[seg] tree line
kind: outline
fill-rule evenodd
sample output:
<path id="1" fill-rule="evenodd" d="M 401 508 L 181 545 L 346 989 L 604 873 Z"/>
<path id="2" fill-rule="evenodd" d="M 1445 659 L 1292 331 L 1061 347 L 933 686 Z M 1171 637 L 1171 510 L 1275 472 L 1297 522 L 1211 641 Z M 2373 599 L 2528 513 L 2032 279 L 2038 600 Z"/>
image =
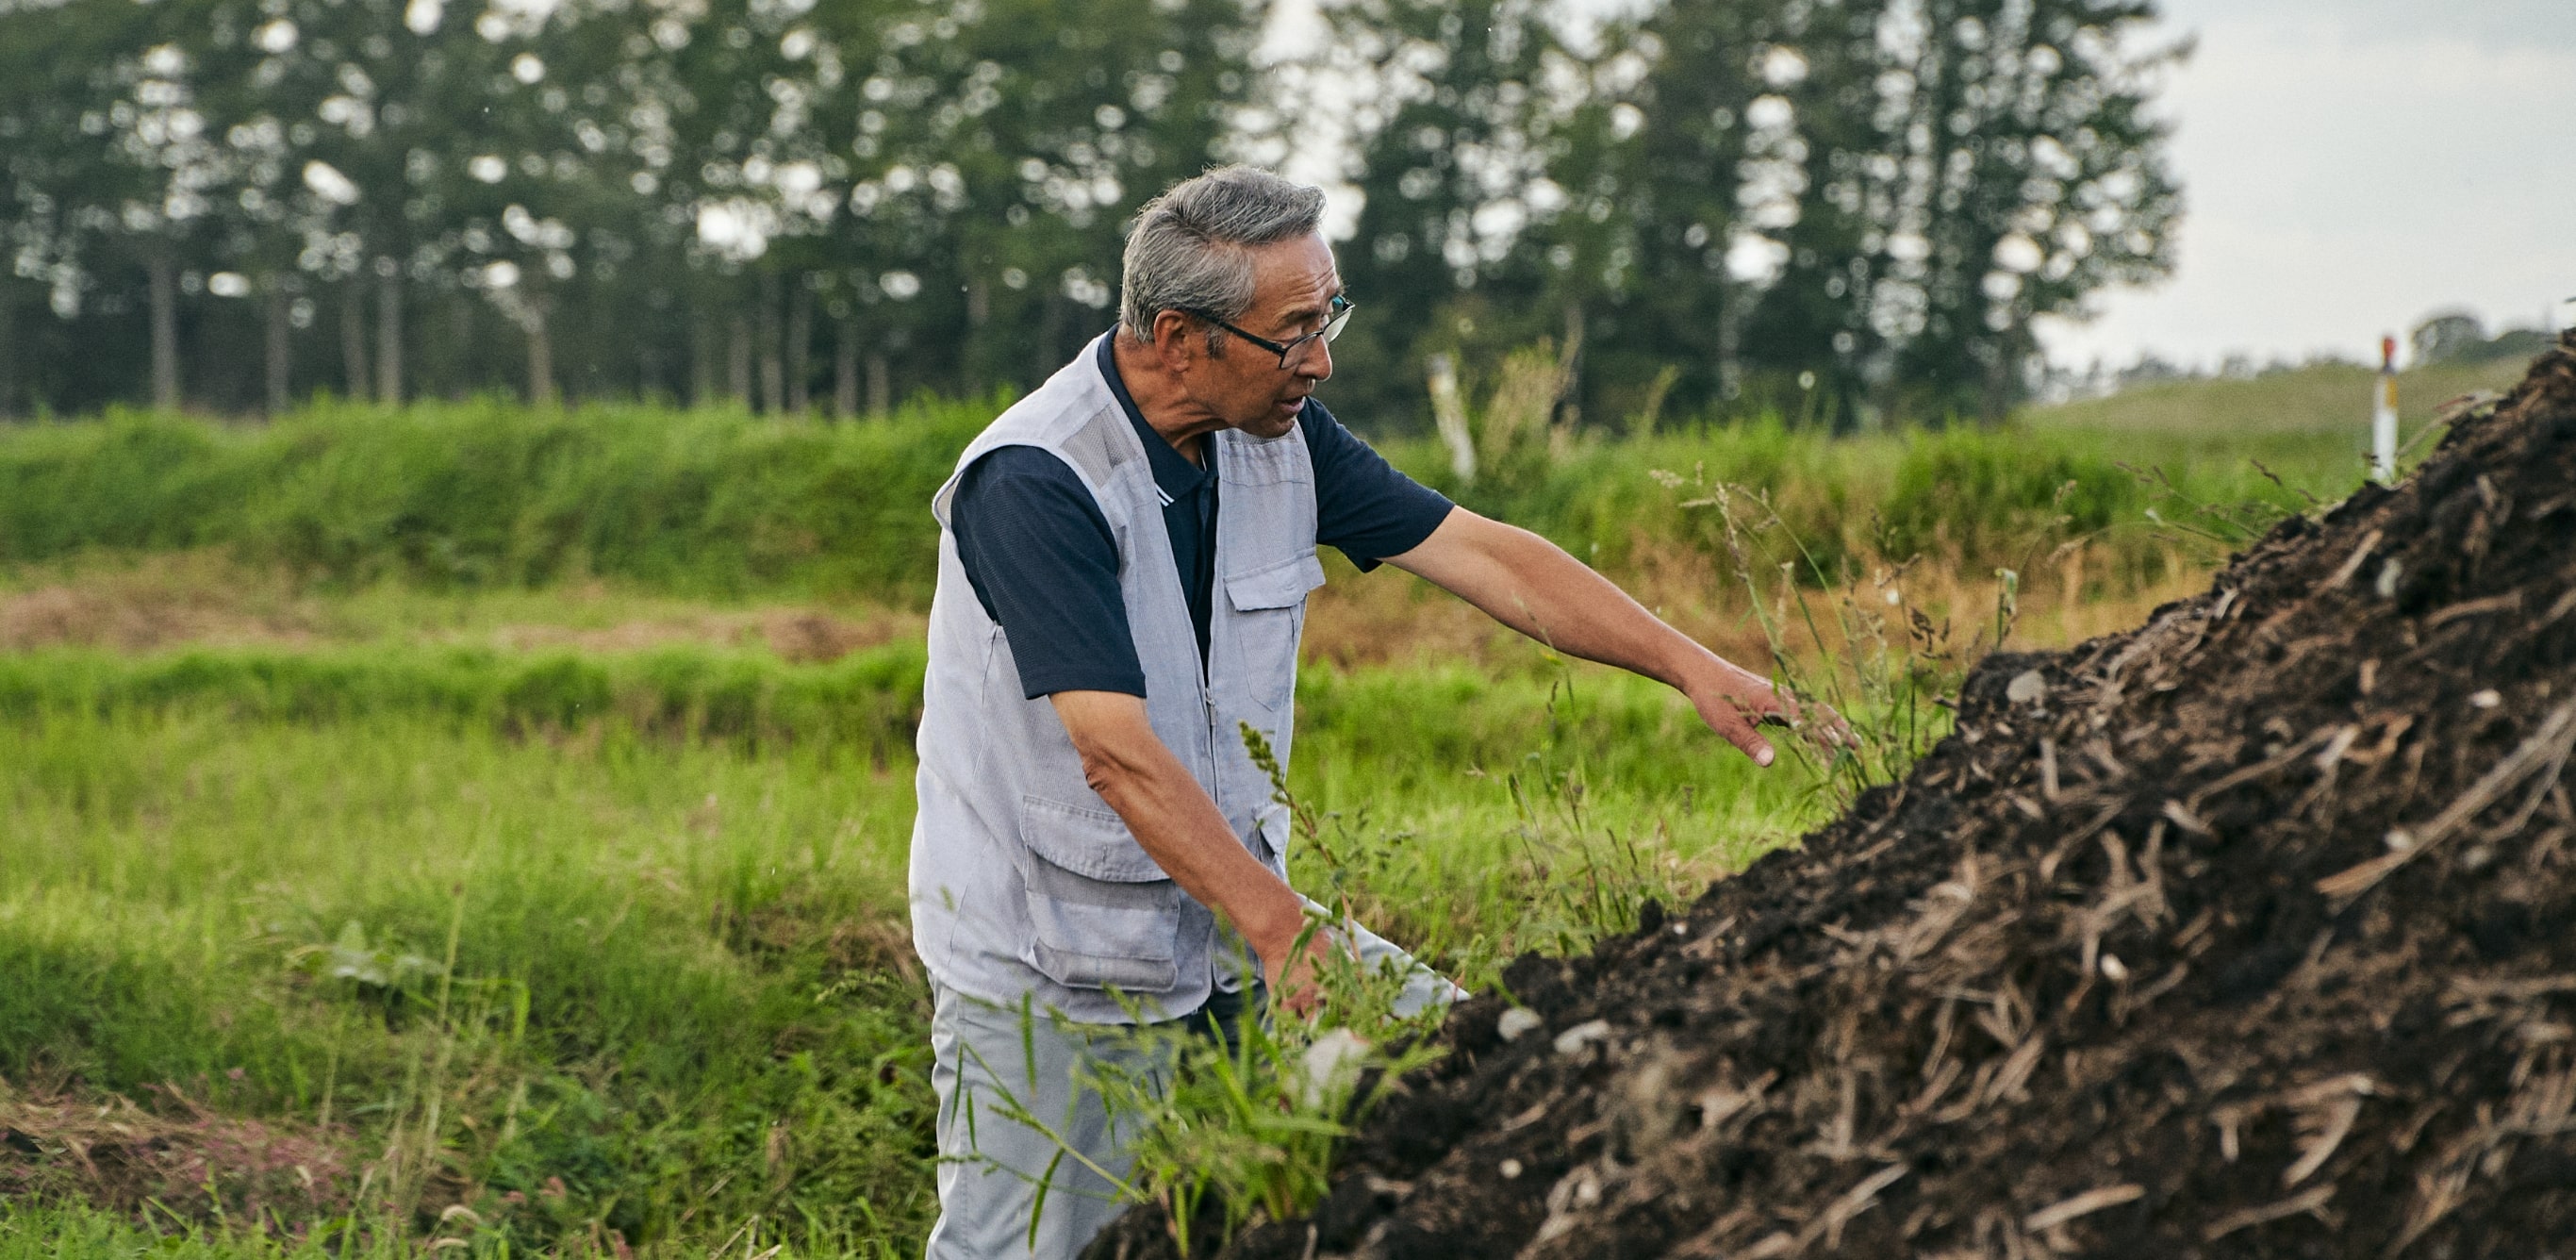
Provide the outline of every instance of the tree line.
<path id="1" fill-rule="evenodd" d="M 1332 0 L 1314 38 L 1282 39 L 1268 0 L 32 0 L 0 3 L 0 414 L 85 411 L 116 403 L 255 414 L 322 392 L 385 402 L 473 393 L 730 401 L 770 413 L 870 414 L 919 389 L 959 395 L 1030 386 L 1113 319 L 1121 229 L 1143 197 L 1217 161 L 1329 161 L 1356 191 L 1356 233 L 1338 247 L 1359 314 L 1340 344 L 1336 404 L 1365 426 L 1401 430 L 1428 420 L 1423 368 L 1433 354 L 1473 367 L 1544 338 L 1565 365 L 1561 416 L 1603 418 L 1758 405 L 1824 424 L 2001 413 L 2038 363 L 2031 321 L 2166 271 L 2179 196 L 2150 107 L 2157 72 L 2179 52 L 2148 42 L 2146 0 L 1667 0 L 1613 21 L 1572 0 Z"/>

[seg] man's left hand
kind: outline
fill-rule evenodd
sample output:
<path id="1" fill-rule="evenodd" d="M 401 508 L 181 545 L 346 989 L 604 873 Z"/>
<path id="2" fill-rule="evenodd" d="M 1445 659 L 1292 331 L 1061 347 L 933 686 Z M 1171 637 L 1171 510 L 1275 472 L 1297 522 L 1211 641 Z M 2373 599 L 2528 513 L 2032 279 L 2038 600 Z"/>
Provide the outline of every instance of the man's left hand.
<path id="1" fill-rule="evenodd" d="M 1799 731 L 1827 753 L 1858 747 L 1850 727 L 1827 706 L 1786 695 L 1761 676 L 1733 665 L 1668 625 L 1600 575 L 1537 534 L 1455 507 L 1430 537 L 1410 551 L 1387 560 L 1453 592 L 1506 625 L 1567 654 L 1616 666 L 1667 683 L 1688 695 L 1707 724 L 1761 766 L 1771 765 L 1777 755 L 1755 727 L 1780 724 Z"/>
<path id="2" fill-rule="evenodd" d="M 1776 758 L 1774 747 L 1757 729 L 1762 726 L 1786 727 L 1800 734 L 1826 755 L 1858 747 L 1857 737 L 1839 713 L 1819 701 L 1802 702 L 1767 679 L 1719 659 L 1711 669 L 1684 690 L 1708 726 L 1760 766 L 1769 767 Z"/>

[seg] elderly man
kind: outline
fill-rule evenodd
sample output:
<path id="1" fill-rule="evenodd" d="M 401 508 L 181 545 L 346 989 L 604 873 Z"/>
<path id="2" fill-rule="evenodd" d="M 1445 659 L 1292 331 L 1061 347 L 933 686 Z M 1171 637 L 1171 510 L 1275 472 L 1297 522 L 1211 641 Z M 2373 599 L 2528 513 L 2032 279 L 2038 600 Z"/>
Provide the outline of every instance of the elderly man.
<path id="1" fill-rule="evenodd" d="M 1505 624 L 1572 654 L 1633 670 L 1679 689 L 1715 731 L 1764 766 L 1774 755 L 1754 726 L 1795 716 L 1766 680 L 1714 656 L 1547 540 L 1456 507 L 1393 469 L 1312 397 L 1333 370 L 1329 344 L 1352 313 L 1320 224 L 1323 193 L 1238 165 L 1179 183 L 1140 210 L 1125 249 L 1120 323 L 981 433 L 933 502 L 944 533 L 932 612 L 910 881 L 915 944 L 933 980 L 941 1215 L 928 1244 L 930 1257 L 1073 1256 L 1118 1210 L 1101 1172 L 1124 1176 L 1121 1134 L 1076 1072 L 1084 1058 L 1135 1053 L 1111 1033 L 1136 1019 L 1179 1020 L 1225 1038 L 1270 992 L 1297 1010 L 1312 1001 L 1312 962 L 1295 951 L 1309 904 L 1287 884 L 1287 822 L 1236 732 L 1249 723 L 1286 759 L 1305 597 L 1325 580 L 1315 549 L 1332 544 L 1364 571 L 1389 562 L 1451 591 Z M 1457 991 L 1383 941 L 1345 929 L 1341 946 L 1413 968 L 1408 1002 L 1448 1001 Z M 1013 1103 L 1056 1131 L 1041 1134 L 1004 1118 Z"/>

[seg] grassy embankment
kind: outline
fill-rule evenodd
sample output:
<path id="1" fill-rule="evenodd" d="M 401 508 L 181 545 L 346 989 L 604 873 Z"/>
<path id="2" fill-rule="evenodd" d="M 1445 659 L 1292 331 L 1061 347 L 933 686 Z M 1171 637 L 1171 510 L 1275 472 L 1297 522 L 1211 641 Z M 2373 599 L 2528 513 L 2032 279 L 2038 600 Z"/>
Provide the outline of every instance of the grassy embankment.
<path id="1" fill-rule="evenodd" d="M 796 1253 L 892 1254 L 914 1247 L 930 1206 L 919 997 L 899 928 L 926 492 L 980 413 L 957 407 L 848 431 L 621 412 L 561 420 L 473 408 L 317 414 L 259 431 L 135 421 L 0 433 L 0 635 L 0 810 L 12 833 L 0 852 L 0 1118 L 24 1139 L 0 1169 L 44 1184 L 1 1186 L 0 1254 L 125 1254 L 151 1240 L 86 1209 L 28 1209 L 36 1189 L 136 1213 L 160 1229 L 392 1222 L 485 1252 L 785 1245 Z M 1303 854 L 1304 883 L 1350 879 L 1363 915 L 1477 978 L 1511 950 L 1575 947 L 1604 917 L 1585 889 L 1680 892 L 1794 832 L 1818 805 L 1791 774 L 1753 775 L 1648 686 L 1504 646 L 1394 576 L 1327 593 L 1305 686 L 1294 785 L 1324 811 L 1337 872 Z M 2139 395 L 2033 417 L 2013 433 L 1826 443 L 1756 427 L 1583 446 L 1460 495 L 1587 554 L 1712 639 L 1759 647 L 1714 510 L 1679 506 L 1717 482 L 1758 486 L 1815 551 L 1853 557 L 1865 594 L 1885 548 L 1935 555 L 1893 582 L 1907 603 L 1969 626 L 1990 614 L 1993 566 L 2031 571 L 2023 632 L 2053 638 L 2192 582 L 2208 552 L 2141 526 L 2156 495 L 2110 461 L 2164 463 L 2188 498 L 2222 504 L 2277 490 L 2243 463 L 2251 452 L 2292 485 L 2332 496 L 2354 481 L 2354 426 L 2277 422 L 2291 385 L 2279 379 Z M 2043 565 L 2060 516 L 2099 541 Z M 1400 443 L 1395 458 L 1437 480 L 1438 452 Z M 2411 390 L 2410 417 L 2457 390 Z"/>

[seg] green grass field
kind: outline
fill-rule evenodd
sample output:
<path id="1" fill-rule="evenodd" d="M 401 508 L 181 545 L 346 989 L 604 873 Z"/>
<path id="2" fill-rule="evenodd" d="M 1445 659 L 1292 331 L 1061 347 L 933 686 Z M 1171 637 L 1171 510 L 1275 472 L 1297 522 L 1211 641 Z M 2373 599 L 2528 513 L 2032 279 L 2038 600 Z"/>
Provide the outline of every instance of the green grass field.
<path id="1" fill-rule="evenodd" d="M 633 411 L 531 416 L 479 404 L 387 416 L 351 407 L 255 430 L 135 418 L 0 431 L 0 1010 L 0 1257 L 419 1254 L 713 1254 L 911 1256 L 933 1211 L 923 990 L 903 929 L 926 494 L 982 410 L 923 406 L 896 423 L 835 429 Z M 1575 950 L 1653 897 L 1679 899 L 1826 816 L 1834 798 L 1794 762 L 1758 773 L 1653 685 L 1526 647 L 1466 657 L 1422 651 L 1305 674 L 1291 789 L 1318 821 L 1296 877 L 1477 986 L 1522 949 Z M 2095 538 L 2102 558 L 2069 600 L 2128 601 L 2191 579 L 2224 545 L 2157 526 L 2145 512 L 2347 493 L 2359 474 L 2356 382 L 2298 375 L 2168 388 L 2031 415 L 2009 431 L 1828 440 L 1755 424 L 1586 443 L 1457 491 L 1463 501 L 1540 528 L 1624 579 L 1651 585 L 1675 557 L 1727 560 L 1724 522 L 1691 502 L 1723 484 L 1754 487 L 1822 559 L 1867 567 L 1917 552 L 1967 574 L 2072 534 Z M 1436 606 L 1388 593 L 1369 632 L 1401 638 Z M 2451 394 L 2512 372 L 2410 383 L 2410 423 Z M 1437 482 L 1438 452 L 1401 445 L 1391 455 Z M 2120 464 L 2166 468 L 2169 486 L 2140 481 Z M 1750 606 L 1725 624 L 1758 635 Z"/>
<path id="2" fill-rule="evenodd" d="M 206 1230 L 267 1214 L 365 1222 L 387 1212 L 435 1235 L 441 1211 L 462 1203 L 480 1247 L 584 1246 L 595 1235 L 702 1248 L 732 1232 L 821 1254 L 891 1254 L 916 1246 L 930 1203 L 922 1000 L 900 924 L 911 799 L 907 751 L 779 697 L 818 694 L 863 709 L 874 677 L 887 711 L 917 703 L 917 682 L 879 657 L 800 667 L 763 658 L 544 660 L 362 649 L 333 654 L 207 651 L 146 659 L 57 651 L 5 659 L 0 705 L 14 751 L 0 766 L 0 809 L 12 826 L 0 885 L 0 1072 L 20 1103 L 121 1094 L 171 1112 L 265 1119 L 337 1155 L 316 1189 L 249 1158 L 193 1184 L 148 1170 L 29 1189 L 145 1202 L 154 1221 Z M 1304 854 L 1305 886 L 1347 893 L 1363 915 L 1477 981 L 1520 949 L 1577 947 L 1596 927 L 1588 907 L 1525 891 L 1594 865 L 1671 899 L 1788 835 L 1815 810 L 1790 771 L 1758 775 L 1648 684 L 1587 668 L 1498 679 L 1465 670 L 1310 674 L 1296 789 L 1325 819 L 1335 870 Z M 708 694 L 678 699 L 671 677 L 742 679 L 743 719 L 710 721 Z M 178 1140 L 221 1147 L 220 1126 L 180 1124 Z M 39 1144 L 56 1135 L 12 1117 Z M 383 1184 L 356 1185 L 372 1160 Z"/>
<path id="3" fill-rule="evenodd" d="M 882 421 L 834 426 L 604 404 L 564 414 L 482 402 L 424 404 L 397 412 L 331 403 L 258 427 L 132 415 L 0 431 L 0 565 L 22 572 L 94 555 L 220 549 L 253 570 L 350 591 L 389 580 L 432 590 L 530 589 L 600 579 L 640 592 L 733 603 L 765 595 L 917 607 L 926 596 L 936 535 L 924 504 L 995 403 L 917 403 Z M 1765 421 L 1671 426 L 1643 439 L 1584 438 L 1501 461 L 1475 486 L 1453 485 L 1440 449 L 1426 440 L 1390 444 L 1394 462 L 1476 508 L 1523 524 L 1615 569 L 1642 545 L 1716 549 L 1712 513 L 1682 506 L 1700 497 L 1649 475 L 1664 470 L 1695 486 L 1729 482 L 1761 492 L 1824 557 L 1926 551 L 1970 565 L 2008 561 L 2031 520 L 2064 515 L 2129 559 L 2152 551 L 2125 536 L 2163 492 L 2130 472 L 2154 467 L 2184 500 L 2210 503 L 2342 496 L 2361 480 L 2368 373 L 2331 366 L 2247 381 L 2193 382 L 2031 413 L 2009 427 L 1835 439 Z M 2419 428 L 2443 398 L 2517 378 L 2514 364 L 2409 373 L 2401 389 L 2409 422 Z"/>

